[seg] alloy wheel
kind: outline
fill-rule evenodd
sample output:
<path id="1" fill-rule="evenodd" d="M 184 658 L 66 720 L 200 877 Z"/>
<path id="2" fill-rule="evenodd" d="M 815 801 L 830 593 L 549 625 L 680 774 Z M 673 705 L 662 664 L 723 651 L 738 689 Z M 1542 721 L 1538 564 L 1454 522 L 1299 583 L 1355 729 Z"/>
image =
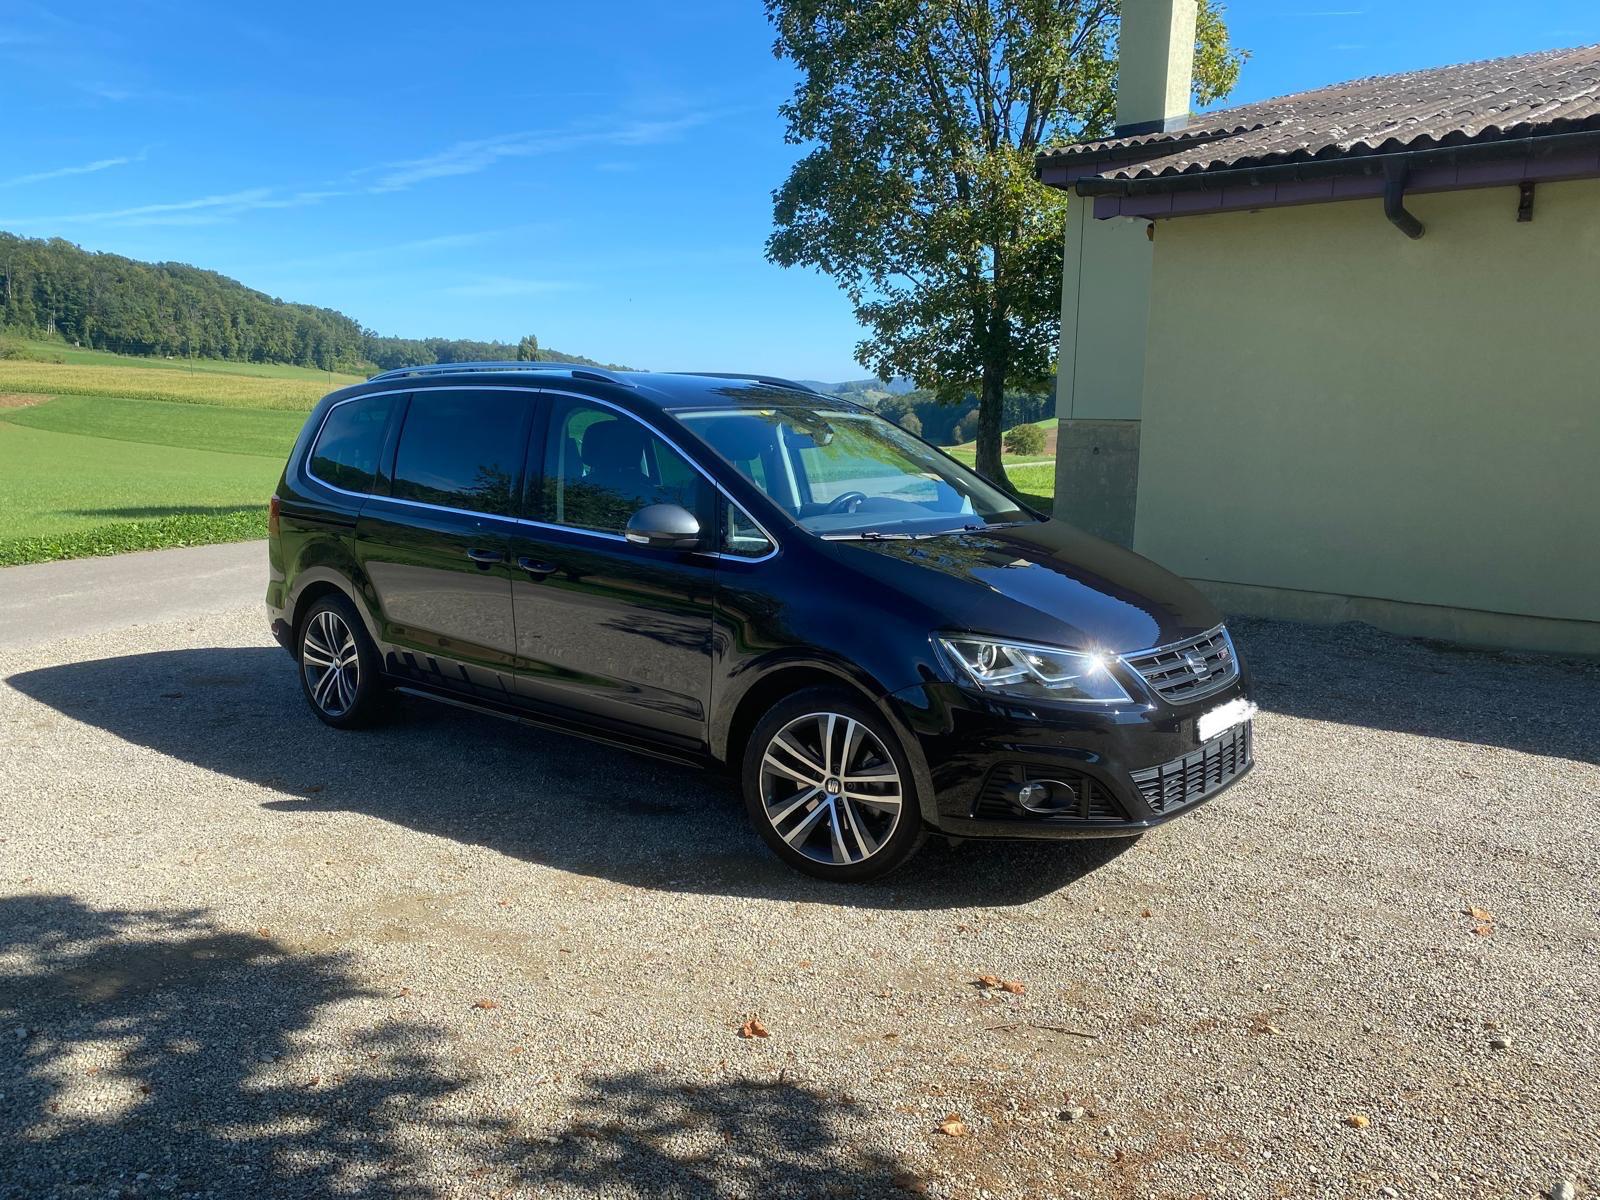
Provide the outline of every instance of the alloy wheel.
<path id="1" fill-rule="evenodd" d="M 359 648 L 353 633 L 339 613 L 330 608 L 323 608 L 311 616 L 303 637 L 301 647 L 302 667 L 311 699 L 326 716 L 339 717 L 349 712 L 357 698 L 360 680 Z"/>
<path id="2" fill-rule="evenodd" d="M 898 768 L 880 738 L 862 722 L 840 713 L 822 712 L 803 715 L 789 722 L 773 736 L 765 751 L 760 768 L 760 790 L 765 814 L 773 829 L 795 851 L 823 864 L 846 865 L 861 863 L 878 853 L 897 829 L 902 814 L 902 786 Z"/>

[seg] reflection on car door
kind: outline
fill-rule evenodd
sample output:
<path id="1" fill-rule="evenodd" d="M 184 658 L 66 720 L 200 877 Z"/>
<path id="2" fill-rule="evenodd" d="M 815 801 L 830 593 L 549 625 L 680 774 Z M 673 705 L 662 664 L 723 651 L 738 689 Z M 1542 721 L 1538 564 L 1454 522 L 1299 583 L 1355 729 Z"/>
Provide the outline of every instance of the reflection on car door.
<path id="1" fill-rule="evenodd" d="M 363 507 L 355 538 L 356 554 L 376 594 L 382 638 L 394 651 L 389 667 L 396 675 L 486 698 L 512 699 L 511 671 L 515 650 L 511 604 L 510 541 L 536 393 L 527 390 L 438 388 L 415 391 L 403 416 L 387 495 L 376 495 Z"/>
<path id="2" fill-rule="evenodd" d="M 651 503 L 674 503 L 695 513 L 708 533 L 714 530 L 715 491 L 681 455 L 628 414 L 582 399 L 552 395 L 540 470 L 529 464 L 529 516 L 512 540 L 518 687 L 532 704 L 578 710 L 609 726 L 640 727 L 659 737 L 697 747 L 705 742 L 716 559 L 709 554 L 652 549 L 627 542 L 622 532 L 630 516 Z"/>

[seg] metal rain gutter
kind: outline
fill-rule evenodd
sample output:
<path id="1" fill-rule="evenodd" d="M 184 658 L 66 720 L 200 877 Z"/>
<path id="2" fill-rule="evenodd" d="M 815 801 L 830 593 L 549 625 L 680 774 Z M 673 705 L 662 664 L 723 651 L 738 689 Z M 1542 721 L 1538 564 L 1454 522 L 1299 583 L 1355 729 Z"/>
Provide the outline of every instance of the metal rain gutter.
<path id="1" fill-rule="evenodd" d="M 1344 156 L 1207 172 L 1203 171 L 1132 179 L 1080 178 L 1069 185 L 1080 196 L 1135 196 L 1256 186 L 1288 181 L 1305 181 L 1382 172 L 1385 176 L 1385 215 L 1411 237 L 1421 237 L 1424 227 L 1403 205 L 1405 182 L 1415 168 L 1439 162 L 1471 162 L 1515 157 L 1541 158 L 1575 150 L 1600 148 L 1600 128 L 1582 131 L 1434 147 L 1430 149 Z"/>

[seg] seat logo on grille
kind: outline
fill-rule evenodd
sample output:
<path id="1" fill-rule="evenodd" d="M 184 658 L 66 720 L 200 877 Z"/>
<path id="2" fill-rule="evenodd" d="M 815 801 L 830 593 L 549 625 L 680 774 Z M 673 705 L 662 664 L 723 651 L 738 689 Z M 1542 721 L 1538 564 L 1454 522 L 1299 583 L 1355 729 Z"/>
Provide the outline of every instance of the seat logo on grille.
<path id="1" fill-rule="evenodd" d="M 1197 681 L 1204 682 L 1210 678 L 1211 671 L 1203 655 L 1193 650 L 1184 652 L 1183 660 L 1193 676 Z"/>

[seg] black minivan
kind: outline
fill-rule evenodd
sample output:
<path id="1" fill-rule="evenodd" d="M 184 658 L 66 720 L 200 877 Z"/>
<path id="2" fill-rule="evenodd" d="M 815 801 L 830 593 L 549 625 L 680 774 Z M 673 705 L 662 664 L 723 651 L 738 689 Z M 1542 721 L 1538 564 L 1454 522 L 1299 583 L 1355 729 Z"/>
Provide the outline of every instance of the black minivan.
<path id="1" fill-rule="evenodd" d="M 306 697 L 323 722 L 349 728 L 381 718 L 392 690 L 424 695 L 682 761 L 733 768 L 754 826 L 784 861 L 827 880 L 867 881 L 907 861 L 930 831 L 957 838 L 1073 838 L 1135 835 L 1210 798 L 1252 766 L 1249 682 L 1217 610 L 1190 585 L 1140 556 L 1035 513 L 964 466 L 867 409 L 778 378 L 619 372 L 550 363 L 445 364 L 387 372 L 321 400 L 299 436 L 271 505 L 268 607 L 274 634 L 295 658 Z"/>

